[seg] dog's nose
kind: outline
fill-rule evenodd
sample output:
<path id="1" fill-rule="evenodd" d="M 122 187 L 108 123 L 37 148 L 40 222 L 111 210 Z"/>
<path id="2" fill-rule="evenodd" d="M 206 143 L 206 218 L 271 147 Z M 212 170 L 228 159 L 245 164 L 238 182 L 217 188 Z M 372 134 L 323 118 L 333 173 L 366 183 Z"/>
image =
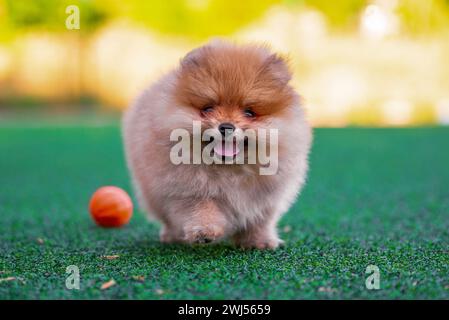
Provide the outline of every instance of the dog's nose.
<path id="1" fill-rule="evenodd" d="M 224 136 L 231 133 L 235 130 L 235 126 L 233 124 L 229 123 L 221 123 L 218 128 L 221 134 Z"/>

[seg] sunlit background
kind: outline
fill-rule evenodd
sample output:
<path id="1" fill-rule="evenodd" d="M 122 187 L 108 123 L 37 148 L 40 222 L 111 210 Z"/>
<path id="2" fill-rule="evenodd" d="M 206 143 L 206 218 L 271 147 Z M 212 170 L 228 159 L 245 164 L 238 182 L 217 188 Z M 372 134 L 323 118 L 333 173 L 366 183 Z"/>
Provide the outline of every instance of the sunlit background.
<path id="1" fill-rule="evenodd" d="M 221 0 L 122 1 L 116 0 L 69 1 L 45 0 L 0 0 L 0 118 L 4 119 L 19 114 L 110 114 L 125 109 L 138 92 L 175 65 L 190 50 L 214 37 L 222 37 L 238 42 L 266 42 L 276 50 L 289 56 L 294 72 L 293 84 L 305 99 L 308 116 L 315 126 L 367 125 L 371 126 L 449 124 L 449 0 L 349 0 L 331 1 L 283 0 Z M 80 8 L 80 30 L 66 29 L 66 7 L 75 4 Z"/>

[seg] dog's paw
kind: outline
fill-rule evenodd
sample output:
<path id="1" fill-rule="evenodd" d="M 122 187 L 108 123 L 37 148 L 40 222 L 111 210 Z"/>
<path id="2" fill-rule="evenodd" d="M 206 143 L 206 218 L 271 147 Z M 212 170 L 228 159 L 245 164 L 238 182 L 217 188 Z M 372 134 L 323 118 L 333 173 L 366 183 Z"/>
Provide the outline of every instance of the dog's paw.
<path id="1" fill-rule="evenodd" d="M 244 249 L 257 249 L 261 250 L 268 249 L 275 249 L 284 244 L 284 241 L 278 238 L 267 238 L 265 239 L 255 239 L 247 240 L 242 242 L 238 242 L 237 245 L 238 246 Z"/>
<path id="2" fill-rule="evenodd" d="M 184 241 L 188 243 L 209 243 L 218 240 L 224 236 L 224 231 L 222 228 L 215 226 L 185 226 L 184 229 Z"/>
<path id="3" fill-rule="evenodd" d="M 163 226 L 161 230 L 159 236 L 161 244 L 162 243 L 168 244 L 180 242 L 180 241 L 174 232 L 167 228 L 168 227 Z"/>

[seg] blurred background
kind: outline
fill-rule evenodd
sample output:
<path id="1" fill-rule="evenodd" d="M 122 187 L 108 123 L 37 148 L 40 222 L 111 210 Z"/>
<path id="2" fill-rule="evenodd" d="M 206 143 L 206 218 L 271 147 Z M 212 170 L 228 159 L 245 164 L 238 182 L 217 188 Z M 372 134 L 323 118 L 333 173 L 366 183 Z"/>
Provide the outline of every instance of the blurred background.
<path id="1" fill-rule="evenodd" d="M 309 118 L 315 126 L 399 126 L 449 124 L 449 0 L 342 0 L 338 1 L 316 0 L 172 0 L 168 1 L 70 0 L 0 0 L 0 120 L 33 116 L 34 121 L 51 116 L 118 115 L 142 89 L 178 63 L 180 58 L 193 48 L 215 37 L 221 37 L 238 42 L 267 42 L 276 51 L 289 55 L 294 72 L 293 84 L 305 99 Z M 79 7 L 79 29 L 73 23 L 71 5 Z"/>

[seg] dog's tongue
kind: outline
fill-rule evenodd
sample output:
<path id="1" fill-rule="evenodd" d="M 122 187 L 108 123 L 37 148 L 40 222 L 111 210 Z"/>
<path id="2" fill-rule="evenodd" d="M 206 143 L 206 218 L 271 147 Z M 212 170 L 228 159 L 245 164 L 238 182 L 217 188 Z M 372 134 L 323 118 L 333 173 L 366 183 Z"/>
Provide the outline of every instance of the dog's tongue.
<path id="1" fill-rule="evenodd" d="M 236 143 L 235 142 L 231 143 L 224 143 L 224 142 L 221 144 L 217 144 L 214 148 L 214 152 L 219 155 L 222 156 L 229 157 L 234 156 L 240 152 L 240 151 Z"/>

